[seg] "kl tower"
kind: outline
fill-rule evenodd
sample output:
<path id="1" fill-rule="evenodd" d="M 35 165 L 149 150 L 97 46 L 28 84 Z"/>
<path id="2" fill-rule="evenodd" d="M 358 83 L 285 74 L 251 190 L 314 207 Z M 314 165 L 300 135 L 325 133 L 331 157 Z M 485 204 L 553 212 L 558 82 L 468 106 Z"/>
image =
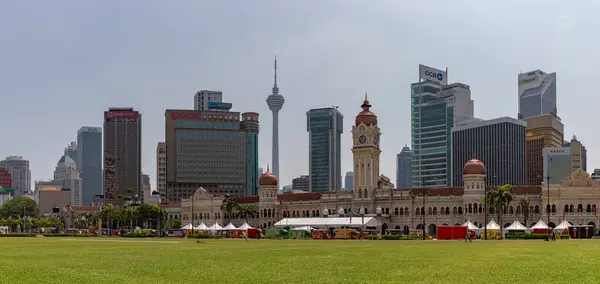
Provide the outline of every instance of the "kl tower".
<path id="1" fill-rule="evenodd" d="M 274 84 L 272 90 L 272 94 L 268 96 L 266 101 L 269 108 L 272 112 L 273 118 L 272 147 L 272 171 L 279 181 L 279 154 L 278 115 L 284 104 L 284 97 L 279 93 L 279 89 L 277 85 L 277 60 L 275 55 L 274 66 Z"/>

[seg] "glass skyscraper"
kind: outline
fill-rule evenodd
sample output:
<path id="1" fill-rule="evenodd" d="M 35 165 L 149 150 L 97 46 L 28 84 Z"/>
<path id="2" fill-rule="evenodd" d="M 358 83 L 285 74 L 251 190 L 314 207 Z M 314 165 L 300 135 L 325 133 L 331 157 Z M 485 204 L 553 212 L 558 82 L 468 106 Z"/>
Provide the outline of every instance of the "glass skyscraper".
<path id="1" fill-rule="evenodd" d="M 412 162 L 412 187 L 442 187 L 451 185 L 451 130 L 454 124 L 466 120 L 473 119 L 473 102 L 470 95 L 470 87 L 464 84 L 456 83 L 446 86 L 430 81 L 426 81 L 418 83 L 412 83 L 411 88 L 411 142 L 413 151 Z"/>
<path id="2" fill-rule="evenodd" d="M 546 73 L 540 70 L 536 70 L 525 73 L 518 74 L 519 107 L 519 119 L 549 114 L 557 116 L 557 98 L 556 73 Z"/>
<path id="3" fill-rule="evenodd" d="M 402 150 L 397 156 L 396 181 L 396 188 L 412 188 L 412 153 L 411 149 L 406 145 Z"/>
<path id="4" fill-rule="evenodd" d="M 343 115 L 334 107 L 328 108 L 312 109 L 307 112 L 307 130 L 309 133 L 309 190 L 313 192 L 323 192 L 342 189 L 341 172 L 341 143 L 340 139 L 343 132 Z"/>
<path id="5" fill-rule="evenodd" d="M 103 178 L 102 167 L 103 163 L 102 156 L 102 145 L 103 143 L 102 128 L 98 127 L 82 126 L 77 133 L 77 152 L 76 167 L 80 174 L 82 185 L 82 204 L 87 206 L 91 205 L 94 200 L 95 195 L 101 195 L 103 192 Z"/>

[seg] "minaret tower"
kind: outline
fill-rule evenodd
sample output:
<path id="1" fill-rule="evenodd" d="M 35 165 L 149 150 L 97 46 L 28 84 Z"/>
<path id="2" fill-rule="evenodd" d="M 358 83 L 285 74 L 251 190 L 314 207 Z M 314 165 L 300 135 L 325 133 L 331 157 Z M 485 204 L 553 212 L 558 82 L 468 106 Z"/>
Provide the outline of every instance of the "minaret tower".
<path id="1" fill-rule="evenodd" d="M 373 191 L 377 186 L 377 181 L 379 180 L 380 150 L 379 144 L 381 133 L 378 124 L 377 116 L 369 110 L 371 106 L 365 92 L 365 98 L 361 106 L 362 110 L 356 117 L 355 124 L 352 128 L 353 143 L 352 154 L 353 152 L 354 184 L 354 194 L 355 198 L 372 198 Z"/>
<path id="2" fill-rule="evenodd" d="M 282 108 L 285 100 L 283 96 L 279 93 L 279 89 L 277 85 L 277 60 L 275 55 L 274 66 L 274 84 L 272 90 L 272 94 L 268 96 L 267 100 L 266 100 L 269 108 L 272 112 L 273 118 L 272 148 L 272 166 L 273 173 L 279 181 L 279 156 L 278 117 L 278 113 Z"/>

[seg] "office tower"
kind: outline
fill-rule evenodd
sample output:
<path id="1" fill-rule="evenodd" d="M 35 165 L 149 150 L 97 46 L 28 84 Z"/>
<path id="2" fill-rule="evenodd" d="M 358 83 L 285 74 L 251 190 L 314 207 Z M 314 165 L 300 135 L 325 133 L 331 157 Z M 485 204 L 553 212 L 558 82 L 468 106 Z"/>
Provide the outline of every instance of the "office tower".
<path id="1" fill-rule="evenodd" d="M 65 153 L 57 163 L 54 173 L 54 182 L 61 182 L 62 189 L 70 189 L 70 204 L 81 206 L 83 201 L 82 180 L 76 167 L 76 163 L 70 156 Z"/>
<path id="2" fill-rule="evenodd" d="M 552 115 L 557 116 L 557 100 L 556 73 L 546 73 L 540 70 L 536 70 L 525 73 L 518 74 L 519 109 L 518 119 L 528 118 L 543 115 Z"/>
<path id="3" fill-rule="evenodd" d="M 256 195 L 258 191 L 257 175 L 258 171 L 258 137 L 259 127 L 258 114 L 250 112 L 240 114 L 239 112 L 176 110 L 167 110 L 165 114 L 166 170 L 167 198 L 172 201 L 177 201 L 189 197 L 197 188 L 202 187 L 212 194 L 229 194 L 236 196 Z"/>
<path id="4" fill-rule="evenodd" d="M 158 142 L 157 147 L 157 151 L 156 155 L 157 159 L 157 163 L 156 170 L 157 168 L 156 178 L 156 182 L 157 190 L 160 194 L 161 198 L 166 198 L 167 194 L 166 193 L 166 142 Z"/>
<path id="5" fill-rule="evenodd" d="M 341 135 L 343 132 L 343 116 L 337 109 L 337 107 L 327 107 L 329 108 L 312 109 L 307 112 L 307 130 L 309 133 L 309 190 L 312 192 L 321 192 L 332 191 L 342 189 L 341 174 Z"/>
<path id="6" fill-rule="evenodd" d="M 453 186 L 460 187 L 464 185 L 462 176 L 465 162 L 470 160 L 474 156 L 487 166 L 485 181 L 487 186 L 500 186 L 506 184 L 517 186 L 526 184 L 526 123 L 510 117 L 502 117 L 495 119 L 482 121 L 459 125 L 452 128 L 452 152 Z"/>
<path id="7" fill-rule="evenodd" d="M 348 190 L 352 190 L 353 188 L 353 177 L 354 179 L 353 172 L 351 171 L 347 171 L 344 180 L 344 189 Z"/>
<path id="8" fill-rule="evenodd" d="M 6 169 L 2 168 L 0 168 L 0 188 L 12 188 L 12 179 L 10 174 Z"/>
<path id="9" fill-rule="evenodd" d="M 261 178 L 260 177 L 264 172 L 263 168 L 261 167 L 258 168 L 258 173 L 257 178 Z"/>
<path id="10" fill-rule="evenodd" d="M 110 202 L 118 204 L 123 204 L 126 196 L 141 195 L 141 143 L 142 137 L 141 128 L 142 117 L 140 113 L 132 108 L 109 108 L 109 110 L 104 112 L 104 192 L 105 202 Z"/>
<path id="11" fill-rule="evenodd" d="M 406 144 L 398 155 L 397 153 L 396 183 L 396 188 L 412 188 L 412 151 Z"/>
<path id="12" fill-rule="evenodd" d="M 298 177 L 293 179 L 292 182 L 292 190 L 295 191 L 304 191 L 308 192 L 309 190 L 309 176 L 307 175 L 302 175 Z"/>
<path id="13" fill-rule="evenodd" d="M 77 156 L 78 152 L 77 142 L 73 141 L 65 148 L 65 155 L 68 155 L 72 160 L 76 162 L 78 160 Z"/>
<path id="14" fill-rule="evenodd" d="M 279 93 L 279 89 L 277 85 L 277 60 L 275 56 L 274 67 L 274 85 L 272 89 L 272 94 L 268 96 L 267 100 L 266 100 L 269 108 L 272 112 L 273 119 L 272 142 L 272 171 L 279 181 L 279 140 L 278 129 L 279 131 L 278 122 L 278 113 L 282 108 L 285 101 L 283 96 Z"/>
<path id="15" fill-rule="evenodd" d="M 561 121 L 554 115 L 541 115 L 522 119 L 527 123 L 526 137 L 527 177 L 526 179 L 527 185 L 541 185 L 543 178 L 543 156 L 542 151 L 544 147 L 561 147 L 563 143 L 563 139 L 564 127 Z"/>
<path id="16" fill-rule="evenodd" d="M 219 91 L 202 90 L 197 92 L 194 96 L 194 110 L 209 110 L 209 104 L 213 103 L 217 103 L 217 104 L 222 102 L 222 93 L 223 92 Z"/>
<path id="17" fill-rule="evenodd" d="M 29 161 L 22 158 L 22 156 L 9 156 L 4 160 L 0 161 L 0 167 L 6 170 L 10 174 L 11 178 L 12 186 L 15 190 L 14 195 L 15 197 L 23 195 L 29 193 L 31 190 L 31 172 L 29 166 Z"/>
<path id="18" fill-rule="evenodd" d="M 77 132 L 77 154 L 76 167 L 80 174 L 83 195 L 82 204 L 88 206 L 93 204 L 95 200 L 95 196 L 103 194 L 103 175 L 102 168 L 103 164 L 102 155 L 102 128 L 100 127 L 82 126 Z"/>
<path id="19" fill-rule="evenodd" d="M 412 171 L 411 175 L 413 188 L 426 187 L 439 187 L 450 186 L 452 177 L 451 160 L 451 128 L 455 125 L 466 121 L 475 120 L 473 116 L 474 103 L 471 99 L 470 86 L 456 82 L 446 86 L 447 72 L 427 67 L 420 66 L 420 82 L 411 84 L 411 134 L 413 155 L 412 156 Z M 434 80 L 430 78 L 439 78 Z"/>
<path id="20" fill-rule="evenodd" d="M 564 143 L 564 147 L 569 147 L 571 151 L 571 172 L 581 168 L 582 170 L 587 171 L 587 151 L 584 145 L 579 141 L 575 135 L 574 135 L 571 141 Z"/>
<path id="21" fill-rule="evenodd" d="M 561 181 L 568 180 L 571 173 L 571 148 L 567 146 L 565 147 L 544 147 L 542 151 L 543 161 L 543 174 L 542 179 L 545 184 L 548 178 L 551 185 L 556 185 L 561 183 Z"/>

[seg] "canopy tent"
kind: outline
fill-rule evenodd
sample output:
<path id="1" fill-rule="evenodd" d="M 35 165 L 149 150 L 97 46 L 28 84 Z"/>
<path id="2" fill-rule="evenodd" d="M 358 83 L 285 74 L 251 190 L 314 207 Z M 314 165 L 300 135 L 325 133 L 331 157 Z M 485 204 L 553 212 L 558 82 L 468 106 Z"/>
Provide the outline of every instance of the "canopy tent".
<path id="1" fill-rule="evenodd" d="M 194 227 L 195 230 L 204 231 L 208 230 L 208 227 L 203 223 L 202 223 L 196 227 Z"/>
<path id="2" fill-rule="evenodd" d="M 377 226 L 377 220 L 373 217 L 334 217 L 330 218 L 326 217 L 317 217 L 313 218 L 285 218 L 281 220 L 274 224 L 275 227 L 295 227 L 308 226 L 320 228 L 333 227 L 340 227 L 345 226 L 352 227 Z"/>
<path id="3" fill-rule="evenodd" d="M 191 223 L 188 223 L 188 224 L 181 228 L 181 230 L 189 230 L 193 229 L 193 227 Z"/>
<path id="4" fill-rule="evenodd" d="M 566 221 L 561 222 L 559 225 L 554 228 L 554 230 L 561 230 L 561 231 L 565 229 L 568 229 L 568 227 L 572 226 L 569 222 L 565 220 Z"/>
<path id="5" fill-rule="evenodd" d="M 313 231 L 311 230 L 315 229 L 310 226 L 301 226 L 303 227 L 298 227 L 290 229 L 293 231 Z"/>
<path id="6" fill-rule="evenodd" d="M 222 228 L 224 230 L 237 230 L 238 228 L 236 227 L 230 222 L 228 225 Z"/>
<path id="7" fill-rule="evenodd" d="M 252 227 L 248 224 L 247 223 L 247 222 L 243 222 L 245 223 L 243 224 L 237 229 L 242 230 L 255 229 Z"/>
<path id="8" fill-rule="evenodd" d="M 527 227 L 526 227 L 521 223 L 517 220 L 515 220 L 512 224 L 505 228 L 505 230 L 518 231 L 523 231 L 527 230 Z"/>
<path id="9" fill-rule="evenodd" d="M 223 228 L 217 223 L 215 223 L 215 224 L 208 228 L 208 230 L 215 231 L 222 230 Z"/>
<path id="10" fill-rule="evenodd" d="M 534 230 L 537 229 L 547 229 L 549 228 L 547 224 L 542 220 L 541 219 L 533 226 L 530 228 Z"/>
<path id="11" fill-rule="evenodd" d="M 488 230 L 500 230 L 500 226 L 493 220 L 491 220 L 486 226 L 485 228 Z"/>
<path id="12" fill-rule="evenodd" d="M 462 225 L 466 227 L 467 227 L 468 230 L 479 230 L 479 228 L 472 223 L 471 220 L 468 220 L 467 222 Z"/>

